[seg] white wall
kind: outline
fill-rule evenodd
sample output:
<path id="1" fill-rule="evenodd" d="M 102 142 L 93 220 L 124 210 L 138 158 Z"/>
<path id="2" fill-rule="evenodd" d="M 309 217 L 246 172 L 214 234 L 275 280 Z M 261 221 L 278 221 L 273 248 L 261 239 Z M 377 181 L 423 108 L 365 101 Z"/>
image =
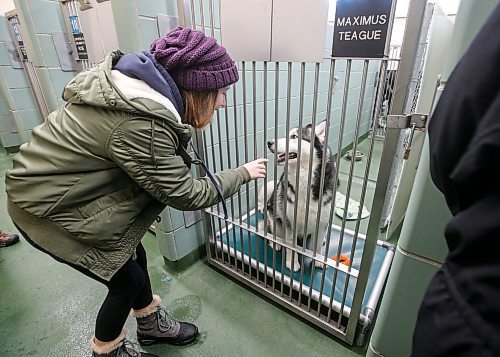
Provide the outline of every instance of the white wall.
<path id="1" fill-rule="evenodd" d="M 410 0 L 397 0 L 395 17 L 392 35 L 391 40 L 391 46 L 402 45 L 407 14 L 409 6 Z M 444 11 L 447 16 L 453 21 L 456 15 L 460 0 L 430 0 L 427 2 L 439 4 Z"/>
<path id="2" fill-rule="evenodd" d="M 0 15 L 4 15 L 7 12 L 11 10 L 15 9 L 14 3 L 13 0 L 0 0 Z"/>

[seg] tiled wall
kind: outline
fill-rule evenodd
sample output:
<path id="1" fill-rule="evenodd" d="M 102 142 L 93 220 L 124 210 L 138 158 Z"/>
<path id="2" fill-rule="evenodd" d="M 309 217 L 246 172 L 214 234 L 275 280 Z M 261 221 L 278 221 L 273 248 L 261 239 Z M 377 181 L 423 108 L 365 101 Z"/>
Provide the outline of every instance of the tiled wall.
<path id="1" fill-rule="evenodd" d="M 52 32 L 67 33 L 59 1 L 49 0 L 40 0 L 20 1 L 16 0 L 15 4 L 21 19 L 23 21 L 22 25 L 26 32 L 21 34 L 29 49 L 30 60 L 34 63 L 35 68 L 49 111 L 54 110 L 65 104 L 61 98 L 62 91 L 65 85 L 72 79 L 76 72 L 72 71 L 64 72 L 61 68 L 52 37 Z"/>
<path id="2" fill-rule="evenodd" d="M 153 1 L 143 1 L 137 0 L 137 9 L 139 16 L 139 25 L 141 29 L 141 38 L 144 50 L 148 48 L 150 43 L 161 35 L 158 31 L 157 18 L 158 14 L 174 16 L 177 16 L 177 0 Z"/>
<path id="3" fill-rule="evenodd" d="M 0 141 L 1 145 L 7 148 L 19 146 L 29 137 L 32 128 L 42 122 L 42 119 L 37 108 L 27 77 L 23 69 L 13 67 L 8 53 L 8 49 L 5 42 L 12 41 L 8 28 L 9 24 L 5 17 L 0 16 Z"/>
<path id="4" fill-rule="evenodd" d="M 41 89 L 44 99 L 49 111 L 51 111 L 64 104 L 61 96 L 64 86 L 72 79 L 76 72 L 72 71 L 67 72 L 62 71 L 56 51 L 52 36 L 54 32 L 66 32 L 59 1 L 49 0 L 14 1 L 21 25 L 21 35 L 27 49 L 29 61 L 33 63 L 36 77 Z M 3 146 L 16 146 L 28 140 L 32 128 L 42 123 L 44 119 L 37 105 L 25 71 L 21 69 L 13 69 L 7 54 L 5 44 L 1 41 L 12 40 L 8 31 L 9 24 L 5 17 L 0 17 L 0 79 L 3 96 L 8 105 L 2 105 L 2 118 L 7 118 L 0 124 L 0 132 Z"/>
<path id="5" fill-rule="evenodd" d="M 148 48 L 150 43 L 160 35 L 157 19 L 158 15 L 178 16 L 177 5 L 177 0 L 158 0 L 152 1 L 130 0 L 125 0 L 120 2 L 112 2 L 112 9 L 116 26 L 119 45 L 122 51 L 139 51 Z"/>

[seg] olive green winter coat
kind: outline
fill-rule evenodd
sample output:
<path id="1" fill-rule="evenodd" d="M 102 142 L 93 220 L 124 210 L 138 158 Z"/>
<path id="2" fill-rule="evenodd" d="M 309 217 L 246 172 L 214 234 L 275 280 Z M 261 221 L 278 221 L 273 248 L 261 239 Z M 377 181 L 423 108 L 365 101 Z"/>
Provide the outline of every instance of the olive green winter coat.
<path id="1" fill-rule="evenodd" d="M 117 50 L 96 67 L 78 74 L 64 89 L 63 98 L 68 104 L 50 114 L 43 124 L 33 129 L 31 140 L 22 146 L 13 161 L 13 169 L 6 173 L 6 187 L 8 198 L 8 211 L 13 221 L 40 247 L 58 258 L 89 270 L 107 281 L 131 256 L 150 225 L 167 204 L 181 210 L 194 210 L 211 206 L 219 201 L 217 190 L 208 178 L 195 179 L 191 175 L 185 148 L 191 136 L 191 126 L 179 124 L 179 116 L 171 102 L 141 81 L 127 77 L 110 68 L 123 54 Z M 214 174 L 226 198 L 233 195 L 242 185 L 250 180 L 249 171 L 242 167 Z"/>

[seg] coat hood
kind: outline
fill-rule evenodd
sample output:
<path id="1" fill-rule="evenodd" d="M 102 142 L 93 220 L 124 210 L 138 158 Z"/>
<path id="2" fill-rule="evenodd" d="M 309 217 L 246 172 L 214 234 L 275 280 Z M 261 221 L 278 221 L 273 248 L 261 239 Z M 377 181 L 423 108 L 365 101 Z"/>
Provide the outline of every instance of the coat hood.
<path id="1" fill-rule="evenodd" d="M 125 111 L 146 117 L 161 119 L 165 125 L 169 127 L 182 141 L 187 142 L 191 136 L 191 126 L 179 122 L 179 116 L 175 109 L 171 106 L 167 107 L 160 101 L 156 101 L 147 95 L 130 97 L 124 93 L 129 89 L 118 86 L 113 80 L 112 71 L 113 67 L 124 54 L 124 53 L 118 50 L 113 52 L 106 56 L 104 60 L 97 65 L 89 69 L 79 73 L 66 85 L 63 91 L 62 98 L 69 103 L 78 104 L 83 104 L 104 109 L 111 110 Z"/>

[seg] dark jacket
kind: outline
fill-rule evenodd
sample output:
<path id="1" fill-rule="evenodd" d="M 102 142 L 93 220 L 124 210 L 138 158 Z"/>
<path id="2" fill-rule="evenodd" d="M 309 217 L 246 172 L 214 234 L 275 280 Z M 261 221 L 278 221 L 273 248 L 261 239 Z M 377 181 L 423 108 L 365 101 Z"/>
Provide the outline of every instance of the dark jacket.
<path id="1" fill-rule="evenodd" d="M 443 193 L 454 218 L 446 225 L 445 233 L 449 253 L 442 268 L 431 283 L 423 302 L 416 327 L 414 345 L 414 356 L 500 356 L 500 114 L 500 7 L 497 7 L 470 46 L 454 70 L 434 111 L 429 125 L 431 176 L 436 185 Z"/>
<path id="2" fill-rule="evenodd" d="M 9 214 L 13 220 L 38 246 L 62 260 L 83 267 L 107 281 L 129 259 L 150 225 L 167 204 L 180 210 L 195 210 L 213 205 L 219 201 L 217 190 L 208 178 L 194 179 L 183 157 L 187 159 L 185 148 L 191 137 L 191 127 L 180 123 L 180 117 L 171 101 L 157 92 L 140 80 L 128 77 L 111 68 L 123 54 L 117 50 L 96 67 L 78 74 L 64 89 L 63 97 L 68 104 L 50 114 L 43 124 L 33 129 L 31 141 L 23 145 L 13 161 L 13 169 L 7 172 L 6 181 Z M 214 174 L 226 197 L 233 195 L 242 185 L 250 180 L 249 171 L 242 167 Z"/>

